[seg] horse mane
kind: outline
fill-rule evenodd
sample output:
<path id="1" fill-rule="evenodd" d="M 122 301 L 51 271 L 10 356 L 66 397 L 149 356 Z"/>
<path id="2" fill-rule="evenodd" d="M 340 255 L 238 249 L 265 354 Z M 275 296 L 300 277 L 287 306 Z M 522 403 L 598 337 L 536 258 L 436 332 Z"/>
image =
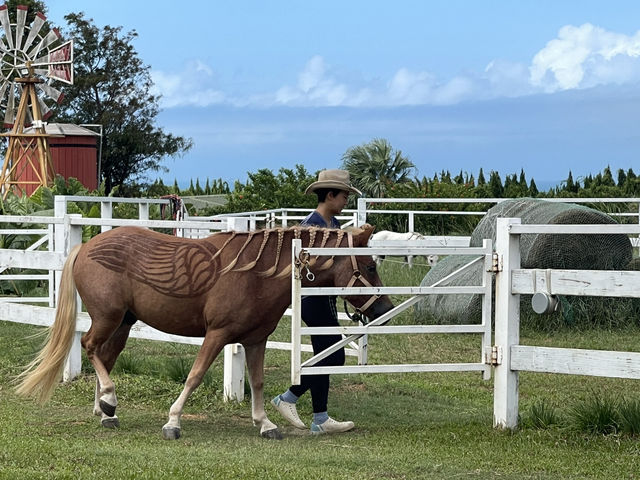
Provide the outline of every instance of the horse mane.
<path id="1" fill-rule="evenodd" d="M 266 229 L 252 232 L 222 232 L 214 235 L 229 235 L 214 257 L 219 256 L 230 244 L 237 237 L 246 236 L 246 239 L 231 262 L 221 269 L 221 276 L 230 272 L 245 272 L 253 270 L 262 257 L 268 243 L 276 242 L 276 251 L 274 264 L 270 268 L 256 273 L 263 277 L 269 277 L 282 278 L 288 276 L 291 272 L 291 264 L 287 265 L 279 274 L 277 270 L 286 236 L 292 236 L 296 239 L 303 239 L 303 247 L 325 247 L 332 237 L 335 236 L 334 247 L 338 247 L 346 234 L 345 230 L 314 227 L 305 227 L 295 226 L 287 228 Z M 241 266 L 236 267 L 243 252 L 253 243 L 261 238 L 261 243 L 255 258 Z M 334 262 L 334 257 L 332 256 L 318 267 L 321 271 L 331 267 Z M 317 263 L 319 256 L 315 256 L 309 263 L 310 268 Z M 320 232 L 322 236 L 319 244 L 315 245 Z M 303 232 L 308 232 L 308 240 L 303 236 Z"/>

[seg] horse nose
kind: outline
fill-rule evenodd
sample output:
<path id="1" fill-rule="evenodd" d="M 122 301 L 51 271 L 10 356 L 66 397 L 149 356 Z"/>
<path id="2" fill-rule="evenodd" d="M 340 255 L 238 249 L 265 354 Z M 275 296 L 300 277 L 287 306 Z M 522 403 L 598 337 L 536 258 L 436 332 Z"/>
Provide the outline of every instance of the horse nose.
<path id="1" fill-rule="evenodd" d="M 376 302 L 372 304 L 370 310 L 366 312 L 370 318 L 375 319 L 394 308 L 394 305 L 386 295 L 379 298 Z"/>

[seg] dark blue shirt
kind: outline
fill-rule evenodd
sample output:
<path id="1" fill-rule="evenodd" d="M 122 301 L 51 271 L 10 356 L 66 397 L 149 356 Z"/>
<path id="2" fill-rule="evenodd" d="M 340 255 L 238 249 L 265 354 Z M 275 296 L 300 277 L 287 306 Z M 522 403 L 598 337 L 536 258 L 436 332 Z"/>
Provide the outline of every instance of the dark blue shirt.
<path id="1" fill-rule="evenodd" d="M 338 316 L 336 302 L 337 296 L 315 297 L 315 305 L 314 302 L 314 297 L 302 296 L 302 315 L 303 319 L 308 319 L 311 309 L 317 310 L 318 305 L 325 314 L 320 313 L 320 318 L 324 317 L 327 319 L 327 323 L 321 323 L 316 326 L 333 326 L 337 321 Z M 315 210 L 301 222 L 300 226 L 317 226 L 327 228 L 340 228 L 340 222 L 334 217 L 331 218 L 331 226 L 329 227 L 323 217 Z"/>
<path id="2" fill-rule="evenodd" d="M 300 224 L 302 226 L 317 226 L 327 228 L 340 228 L 340 224 L 338 220 L 334 217 L 331 218 L 331 225 L 327 225 L 325 219 L 315 210 L 307 216 Z"/>

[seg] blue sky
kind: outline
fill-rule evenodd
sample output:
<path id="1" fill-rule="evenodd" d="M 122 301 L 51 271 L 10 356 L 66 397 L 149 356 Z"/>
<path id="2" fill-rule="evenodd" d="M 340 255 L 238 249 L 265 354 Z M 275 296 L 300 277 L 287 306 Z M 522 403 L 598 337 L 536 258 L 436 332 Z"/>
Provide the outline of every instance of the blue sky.
<path id="1" fill-rule="evenodd" d="M 49 3 L 48 19 L 63 27 L 65 13 L 82 11 L 98 25 L 122 26 L 125 31 L 135 29 L 139 35 L 134 44 L 141 59 L 150 67 L 163 110 L 156 122 L 168 132 L 193 138 L 196 146 L 182 158 L 166 160 L 169 173 L 160 175 L 167 183 L 187 184 L 192 177 L 245 181 L 248 173 L 264 167 L 275 171 L 301 163 L 310 171 L 339 167 L 345 150 L 378 137 L 386 138 L 416 164 L 418 176 L 430 176 L 444 169 L 454 173 L 497 170 L 503 175 L 523 171 L 542 186 L 565 179 L 570 169 L 576 178 L 610 167 L 640 171 L 636 161 L 640 148 L 640 1 L 526 1 L 377 1 L 207 1 L 173 2 L 57 0 Z"/>

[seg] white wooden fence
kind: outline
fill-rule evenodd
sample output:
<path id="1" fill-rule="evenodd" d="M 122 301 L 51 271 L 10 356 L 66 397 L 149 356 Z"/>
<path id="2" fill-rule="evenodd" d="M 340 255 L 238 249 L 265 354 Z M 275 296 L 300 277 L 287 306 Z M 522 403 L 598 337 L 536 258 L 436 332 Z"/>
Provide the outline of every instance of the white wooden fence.
<path id="1" fill-rule="evenodd" d="M 640 271 L 560 270 L 520 269 L 520 235 L 533 233 L 556 234 L 620 234 L 635 235 L 640 234 L 640 225 L 521 225 L 520 219 L 500 218 L 497 222 L 496 253 L 499 267 L 496 276 L 495 307 L 495 343 L 492 354 L 495 359 L 494 426 L 513 429 L 517 427 L 518 415 L 518 372 L 526 371 L 640 379 L 640 353 L 531 346 L 519 345 L 520 295 L 541 293 L 549 296 L 562 295 L 622 297 L 640 297 Z"/>
<path id="2" fill-rule="evenodd" d="M 23 225 L 45 225 L 47 228 L 25 229 L 0 229 L 0 235 L 41 235 L 26 250 L 0 249 L 0 274 L 10 268 L 32 270 L 47 270 L 49 274 L 0 275 L 0 280 L 46 280 L 49 284 L 48 295 L 43 297 L 0 297 L 0 320 L 43 326 L 52 326 L 55 316 L 55 306 L 61 270 L 70 250 L 82 241 L 82 227 L 88 225 L 99 226 L 102 232 L 117 226 L 132 225 L 149 228 L 177 229 L 182 236 L 200 237 L 213 231 L 247 230 L 248 220 L 242 217 L 230 217 L 214 221 L 188 220 L 181 221 L 165 220 L 149 220 L 149 204 L 168 204 L 168 200 L 114 198 L 110 197 L 92 197 L 56 196 L 55 201 L 55 216 L 0 216 L 0 224 L 15 223 Z M 244 399 L 244 353 L 242 347 L 237 345 L 226 345 L 224 352 L 224 395 L 226 400 L 234 399 L 240 401 Z M 90 328 L 89 315 L 81 311 L 78 316 L 75 339 L 64 369 L 64 380 L 73 379 L 81 371 L 81 335 Z M 132 328 L 130 337 L 135 338 L 195 345 L 201 345 L 203 339 L 166 334 L 150 327 L 138 321 Z M 79 215 L 67 214 L 70 202 L 94 202 L 100 204 L 102 218 L 83 218 Z M 112 219 L 113 207 L 117 203 L 138 204 L 139 219 Z M 291 343 L 269 341 L 266 348 L 291 350 Z M 358 344 L 353 343 L 347 351 L 347 355 L 358 356 L 360 351 Z M 311 345 L 302 345 L 303 351 L 312 351 Z M 35 249 L 47 245 L 47 251 Z M 33 303 L 43 303 L 48 306 L 38 306 Z"/>
<path id="3" fill-rule="evenodd" d="M 495 366 L 494 423 L 495 427 L 516 428 L 518 415 L 518 371 L 529 371 L 633 378 L 640 378 L 640 353 L 534 347 L 519 345 L 519 294 L 529 294 L 640 297 L 640 272 L 552 270 L 524 270 L 520 268 L 519 235 L 527 233 L 622 234 L 640 236 L 640 225 L 521 225 L 518 219 L 498 219 L 496 251 L 493 255 L 490 243 L 474 249 L 458 246 L 378 246 L 366 249 L 366 254 L 387 255 L 477 255 L 486 273 L 482 285 L 463 287 L 412 287 L 300 288 L 299 279 L 292 278 L 292 342 L 268 342 L 268 348 L 284 348 L 292 351 L 292 382 L 296 382 L 301 374 L 340 373 L 372 373 L 446 371 L 482 371 L 486 379 Z M 180 228 L 200 234 L 205 230 L 245 229 L 251 224 L 247 217 L 232 216 L 205 223 L 201 219 L 179 222 L 148 219 L 148 204 L 139 206 L 140 220 L 110 219 L 111 203 L 121 201 L 145 203 L 140 199 L 122 199 L 86 197 L 56 197 L 56 217 L 2 216 L 0 223 L 13 223 L 46 225 L 37 232 L 43 236 L 30 251 L 0 249 L 0 269 L 16 268 L 46 270 L 54 273 L 54 286 L 59 282 L 59 274 L 69 250 L 81 241 L 82 225 L 99 225 L 102 230 L 121 225 L 135 225 L 151 228 Z M 316 363 L 336 349 L 369 334 L 393 334 L 473 333 L 482 335 L 482 349 L 477 363 L 455 364 L 368 365 L 365 342 L 360 344 L 360 350 L 350 350 L 349 354 L 358 356 L 358 364 L 339 367 L 317 367 Z M 348 294 L 394 294 L 412 296 L 399 306 L 368 325 L 331 328 L 303 328 L 300 322 L 300 295 L 341 295 Z M 483 324 L 477 325 L 435 326 L 431 325 L 386 325 L 391 318 L 417 302 L 420 295 L 434 293 L 477 293 L 483 295 Z M 48 306 L 25 305 L 12 298 L 0 303 L 0 319 L 45 326 L 53 324 L 55 292 L 53 288 L 53 294 L 30 302 L 40 301 Z M 231 344 L 225 348 L 225 398 L 242 400 L 243 396 L 244 355 L 240 346 Z M 302 362 L 301 351 L 311 351 L 310 345 L 301 345 L 301 336 L 311 334 L 344 334 L 344 340 L 332 349 Z M 80 334 L 88 329 L 90 320 L 85 313 L 79 313 L 75 343 L 65 368 L 65 379 L 73 378 L 80 370 Z M 199 345 L 202 339 L 163 334 L 139 322 L 132 328 L 131 337 Z M 68 201 L 99 201 L 105 218 L 84 218 L 66 213 Z M 494 272 L 496 276 L 495 307 L 495 340 L 491 343 L 491 277 Z M 311 254 L 345 255 L 352 253 L 345 249 L 311 249 L 306 250 Z M 293 252 L 298 255 L 302 246 L 296 244 Z M 47 251 L 34 250 L 47 244 Z M 359 224 L 361 216 L 353 220 Z"/>

